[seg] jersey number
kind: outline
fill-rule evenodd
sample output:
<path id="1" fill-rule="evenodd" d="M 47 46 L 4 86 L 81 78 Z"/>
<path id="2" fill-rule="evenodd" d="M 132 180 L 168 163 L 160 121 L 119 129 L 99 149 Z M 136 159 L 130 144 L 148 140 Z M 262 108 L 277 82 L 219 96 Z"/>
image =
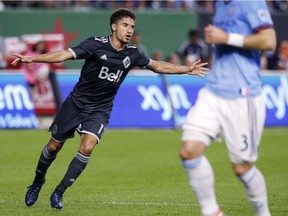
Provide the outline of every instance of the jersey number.
<path id="1" fill-rule="evenodd" d="M 103 131 L 104 127 L 104 125 L 102 123 L 99 130 L 98 129 L 98 134 L 101 135 Z"/>
<path id="2" fill-rule="evenodd" d="M 240 149 L 240 151 L 244 151 L 247 150 L 248 146 L 247 137 L 246 135 L 242 135 L 243 144 L 243 148 Z"/>

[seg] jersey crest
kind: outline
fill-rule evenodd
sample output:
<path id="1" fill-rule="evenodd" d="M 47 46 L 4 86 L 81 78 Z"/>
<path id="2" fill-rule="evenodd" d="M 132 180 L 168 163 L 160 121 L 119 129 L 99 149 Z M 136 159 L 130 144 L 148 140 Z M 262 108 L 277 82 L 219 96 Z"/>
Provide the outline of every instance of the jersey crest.
<path id="1" fill-rule="evenodd" d="M 128 68 L 130 66 L 131 62 L 129 55 L 128 57 L 127 55 L 123 61 L 123 64 L 125 68 Z"/>
<path id="2" fill-rule="evenodd" d="M 260 10 L 257 10 L 258 17 L 264 22 L 270 22 L 270 15 L 268 11 L 263 9 L 258 9 Z"/>

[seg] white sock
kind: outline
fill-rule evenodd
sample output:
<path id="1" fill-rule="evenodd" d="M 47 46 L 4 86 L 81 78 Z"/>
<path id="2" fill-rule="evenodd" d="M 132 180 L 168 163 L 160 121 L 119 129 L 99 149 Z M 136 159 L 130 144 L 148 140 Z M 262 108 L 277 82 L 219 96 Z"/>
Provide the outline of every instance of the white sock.
<path id="1" fill-rule="evenodd" d="M 209 162 L 205 156 L 201 156 L 197 158 L 190 160 L 183 160 L 182 163 L 184 168 L 186 169 L 189 180 L 189 183 L 200 205 L 202 215 L 204 216 L 208 215 L 212 215 L 216 213 L 218 211 L 219 207 L 217 203 L 214 188 L 214 176 L 212 168 Z"/>
<path id="2" fill-rule="evenodd" d="M 262 174 L 256 167 L 257 166 L 253 166 L 250 170 L 241 176 L 239 178 L 243 184 L 244 184 L 247 196 L 253 208 L 254 212 L 256 216 L 269 216 L 271 215 L 268 207 L 268 203 L 266 187 L 265 180 Z"/>

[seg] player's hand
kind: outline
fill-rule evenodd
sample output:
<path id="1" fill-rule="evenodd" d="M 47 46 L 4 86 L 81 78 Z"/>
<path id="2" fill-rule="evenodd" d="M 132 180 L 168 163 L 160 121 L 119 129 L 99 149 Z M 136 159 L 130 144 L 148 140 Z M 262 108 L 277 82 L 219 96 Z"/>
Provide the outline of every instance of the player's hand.
<path id="1" fill-rule="evenodd" d="M 211 44 L 226 44 L 226 43 L 228 39 L 228 34 L 221 29 L 213 25 L 209 24 L 204 29 L 204 38 L 206 43 Z"/>
<path id="2" fill-rule="evenodd" d="M 17 65 L 21 62 L 26 63 L 30 63 L 32 62 L 32 58 L 30 57 L 24 56 L 20 54 L 12 53 L 11 55 L 18 57 L 11 63 L 14 67 L 15 66 Z"/>
<path id="3" fill-rule="evenodd" d="M 209 69 L 210 68 L 204 67 L 208 65 L 208 63 L 207 62 L 201 63 L 201 59 L 199 59 L 190 66 L 189 65 L 189 69 L 188 74 L 193 75 L 197 75 L 202 78 L 205 78 L 208 73 Z"/>

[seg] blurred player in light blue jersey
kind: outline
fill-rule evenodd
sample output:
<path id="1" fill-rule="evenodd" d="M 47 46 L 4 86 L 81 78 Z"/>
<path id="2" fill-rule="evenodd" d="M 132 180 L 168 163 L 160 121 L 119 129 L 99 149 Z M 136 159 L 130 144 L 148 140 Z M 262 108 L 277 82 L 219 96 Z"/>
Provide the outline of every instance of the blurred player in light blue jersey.
<path id="1" fill-rule="evenodd" d="M 265 0 L 257 1 L 216 1 L 215 5 L 216 13 L 213 20 L 213 25 L 209 24 L 204 30 L 206 43 L 214 44 L 214 61 L 211 71 L 208 76 L 206 86 L 200 90 L 195 106 L 191 108 L 187 116 L 187 120 L 183 126 L 182 143 L 180 151 L 180 156 L 188 175 L 190 185 L 198 200 L 203 216 L 219 216 L 223 214 L 216 200 L 214 188 L 214 176 L 212 168 L 207 158 L 203 155 L 206 148 L 212 141 L 224 136 L 233 170 L 244 186 L 248 198 L 256 216 L 269 216 L 270 214 L 264 177 L 254 164 L 258 156 L 258 149 L 264 125 L 265 115 L 265 104 L 261 93 L 260 72 L 260 52 L 267 50 L 274 51 L 276 44 L 276 38 L 272 20 Z"/>

